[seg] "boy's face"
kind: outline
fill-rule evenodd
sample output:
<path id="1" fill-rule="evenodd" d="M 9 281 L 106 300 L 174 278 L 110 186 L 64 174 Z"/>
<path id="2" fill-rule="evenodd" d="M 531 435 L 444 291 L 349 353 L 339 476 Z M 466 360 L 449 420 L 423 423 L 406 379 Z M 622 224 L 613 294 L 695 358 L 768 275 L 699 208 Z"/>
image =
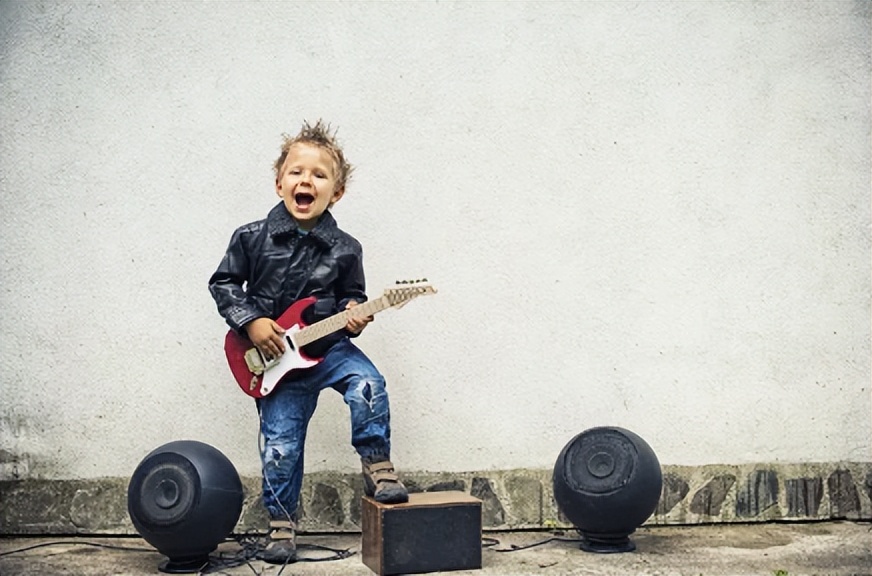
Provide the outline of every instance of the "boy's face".
<path id="1" fill-rule="evenodd" d="M 281 171 L 276 181 L 276 193 L 281 197 L 286 208 L 302 229 L 311 230 L 325 211 L 342 197 L 345 188 L 337 188 L 334 160 L 328 151 L 318 146 L 305 143 L 297 143 L 290 148 Z"/>

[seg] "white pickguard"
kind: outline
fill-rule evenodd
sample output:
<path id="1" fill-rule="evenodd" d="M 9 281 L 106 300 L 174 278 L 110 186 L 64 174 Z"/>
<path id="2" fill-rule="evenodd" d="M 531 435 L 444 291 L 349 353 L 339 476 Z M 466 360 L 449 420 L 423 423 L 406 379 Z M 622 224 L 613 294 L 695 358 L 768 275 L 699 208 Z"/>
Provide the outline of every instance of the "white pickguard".
<path id="1" fill-rule="evenodd" d="M 291 370 L 310 367 L 315 365 L 320 361 L 308 359 L 302 356 L 298 347 L 294 339 L 294 334 L 302 329 L 298 325 L 294 325 L 287 329 L 283 337 L 285 341 L 285 351 L 277 360 L 272 362 L 269 368 L 264 371 L 262 378 L 260 389 L 260 394 L 263 396 L 269 395 L 284 375 L 286 375 Z"/>

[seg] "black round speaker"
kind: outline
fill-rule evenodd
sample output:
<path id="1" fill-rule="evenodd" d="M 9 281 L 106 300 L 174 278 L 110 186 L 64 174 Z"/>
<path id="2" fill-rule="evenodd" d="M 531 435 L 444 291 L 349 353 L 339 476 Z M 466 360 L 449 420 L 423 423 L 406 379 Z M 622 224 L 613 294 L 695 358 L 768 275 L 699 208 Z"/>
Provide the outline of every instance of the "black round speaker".
<path id="1" fill-rule="evenodd" d="M 230 461 L 219 451 L 213 447 L 197 441 L 174 441 L 159 447 L 147 455 L 135 470 L 128 487 L 128 511 L 133 524 L 140 535 L 169 559 L 158 567 L 160 571 L 170 573 L 187 573 L 200 571 L 208 562 L 208 555 L 230 534 L 241 514 L 243 499 L 242 485 L 237 472 Z"/>
<path id="2" fill-rule="evenodd" d="M 654 512 L 662 491 L 662 476 L 659 462 L 653 450 L 642 438 L 628 430 L 616 427 L 597 427 L 586 430 L 574 437 L 562 450 L 555 465 L 552 477 L 555 501 L 563 514 L 575 525 L 582 537 L 581 549 L 592 552 L 607 553 L 632 551 L 636 548 L 628 536 Z"/>

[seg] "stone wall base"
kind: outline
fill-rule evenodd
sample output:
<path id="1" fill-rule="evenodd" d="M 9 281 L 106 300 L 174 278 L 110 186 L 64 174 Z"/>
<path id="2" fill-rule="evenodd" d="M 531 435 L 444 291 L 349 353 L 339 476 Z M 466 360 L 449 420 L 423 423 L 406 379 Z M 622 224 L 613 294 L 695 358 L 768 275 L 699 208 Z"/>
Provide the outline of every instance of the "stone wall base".
<path id="1" fill-rule="evenodd" d="M 663 466 L 663 491 L 655 512 L 646 523 L 650 525 L 845 519 L 872 521 L 872 462 L 856 463 L 830 463 L 681 466 Z M 0 480 L 0 535 L 137 534 L 127 514 L 127 477 L 80 480 Z M 572 528 L 554 503 L 550 470 L 508 470 L 460 473 L 402 473 L 402 477 L 411 491 L 461 490 L 482 500 L 483 526 L 485 530 Z M 359 474 L 317 473 L 305 475 L 299 528 L 305 532 L 359 532 L 362 488 Z M 263 531 L 268 521 L 260 502 L 260 478 L 243 478 L 245 501 L 235 532 Z"/>

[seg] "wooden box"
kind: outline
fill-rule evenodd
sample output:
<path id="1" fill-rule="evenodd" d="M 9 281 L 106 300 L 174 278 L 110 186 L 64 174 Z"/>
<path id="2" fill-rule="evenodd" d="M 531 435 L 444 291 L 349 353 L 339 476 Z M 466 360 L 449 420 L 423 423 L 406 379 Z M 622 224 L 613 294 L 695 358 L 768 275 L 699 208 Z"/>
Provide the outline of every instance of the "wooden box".
<path id="1" fill-rule="evenodd" d="M 482 548 L 482 535 L 481 500 L 459 491 L 412 493 L 405 504 L 382 504 L 365 495 L 362 500 L 362 562 L 380 576 L 481 568 Z"/>

